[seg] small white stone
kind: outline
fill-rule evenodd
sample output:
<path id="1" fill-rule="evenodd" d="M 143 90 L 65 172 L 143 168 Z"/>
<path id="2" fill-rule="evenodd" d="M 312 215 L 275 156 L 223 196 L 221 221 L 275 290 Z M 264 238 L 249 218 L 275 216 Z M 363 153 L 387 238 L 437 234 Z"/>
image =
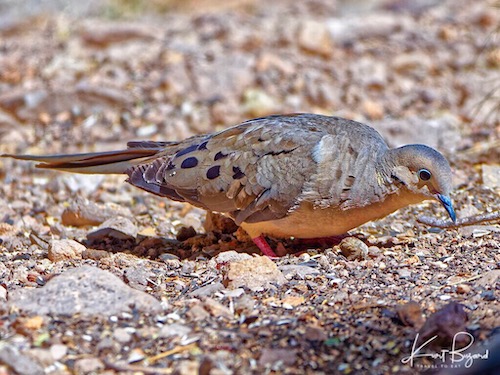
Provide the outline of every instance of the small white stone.
<path id="1" fill-rule="evenodd" d="M 49 245 L 48 252 L 48 257 L 52 262 L 56 262 L 64 260 L 73 259 L 82 259 L 82 253 L 86 250 L 85 246 L 73 240 L 69 239 L 63 239 L 61 240 L 52 240 Z"/>
<path id="2" fill-rule="evenodd" d="M 68 347 L 65 345 L 59 344 L 55 344 L 50 347 L 50 351 L 51 355 L 54 360 L 54 361 L 58 361 L 65 357 L 68 351 Z"/>

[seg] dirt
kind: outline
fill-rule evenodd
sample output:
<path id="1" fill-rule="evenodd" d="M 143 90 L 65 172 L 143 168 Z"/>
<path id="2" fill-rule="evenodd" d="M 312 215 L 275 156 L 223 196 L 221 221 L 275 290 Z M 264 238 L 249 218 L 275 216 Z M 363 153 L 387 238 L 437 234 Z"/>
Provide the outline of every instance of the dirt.
<path id="1" fill-rule="evenodd" d="M 455 333 L 462 348 L 473 340 L 474 366 L 499 366 L 494 359 L 499 356 L 500 224 L 496 221 L 452 229 L 432 228 L 417 221 L 422 215 L 445 219 L 445 212 L 437 202 L 424 202 L 351 231 L 345 242 L 312 244 L 291 240 L 271 240 L 271 246 L 286 256 L 270 260 L 262 256 L 245 234 L 226 219 L 211 215 L 205 224 L 205 211 L 156 197 L 125 184 L 123 176 L 72 175 L 41 170 L 28 163 L 0 160 L 0 374 L 70 373 L 219 374 L 281 373 L 294 374 L 403 373 L 468 371 L 464 361 L 452 363 L 450 355 L 409 358 L 414 342 L 438 336 L 424 351 L 430 355 L 451 349 Z M 307 112 L 338 115 L 371 124 L 393 145 L 420 142 L 440 149 L 450 161 L 454 172 L 453 200 L 459 217 L 500 211 L 499 8 L 493 1 L 284 1 L 115 1 L 62 9 L 59 1 L 48 2 L 41 8 L 3 3 L 0 21 L 0 153 L 54 153 L 120 149 L 130 140 L 173 140 L 221 129 L 253 117 L 274 113 Z M 118 302 L 105 310 L 103 300 Z M 94 281 L 79 274 L 95 274 Z M 489 358 L 478 358 L 489 348 Z"/>

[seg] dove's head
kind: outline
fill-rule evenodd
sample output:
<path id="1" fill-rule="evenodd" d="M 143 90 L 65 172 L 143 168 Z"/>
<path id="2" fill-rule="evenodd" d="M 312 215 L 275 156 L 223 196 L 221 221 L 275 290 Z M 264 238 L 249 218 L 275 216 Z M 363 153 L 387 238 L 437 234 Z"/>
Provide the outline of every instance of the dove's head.
<path id="1" fill-rule="evenodd" d="M 440 201 L 452 220 L 456 222 L 456 217 L 450 196 L 452 185 L 452 172 L 449 163 L 443 155 L 434 149 L 425 145 L 415 144 L 400 147 L 389 151 L 392 159 L 392 163 L 391 177 L 405 185 L 411 192 L 428 197 L 433 197 Z"/>

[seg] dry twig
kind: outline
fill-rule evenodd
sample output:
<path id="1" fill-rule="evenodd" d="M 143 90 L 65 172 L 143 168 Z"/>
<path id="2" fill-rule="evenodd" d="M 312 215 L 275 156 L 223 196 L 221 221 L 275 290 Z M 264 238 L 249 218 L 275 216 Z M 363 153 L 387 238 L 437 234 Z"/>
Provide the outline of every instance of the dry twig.
<path id="1" fill-rule="evenodd" d="M 426 216 L 422 216 L 417 219 L 418 222 L 434 227 L 441 228 L 451 228 L 482 224 L 489 223 L 487 224 L 500 223 L 500 210 L 495 212 L 489 213 L 471 216 L 463 218 L 458 218 L 455 223 L 449 220 L 444 220 L 438 219 L 431 217 Z"/>
<path id="2" fill-rule="evenodd" d="M 150 364 L 154 363 L 163 358 L 167 357 L 171 355 L 176 354 L 193 349 L 198 345 L 196 343 L 192 343 L 187 345 L 182 346 L 178 346 L 174 348 L 171 350 L 161 353 L 151 357 L 146 358 L 145 361 Z"/>

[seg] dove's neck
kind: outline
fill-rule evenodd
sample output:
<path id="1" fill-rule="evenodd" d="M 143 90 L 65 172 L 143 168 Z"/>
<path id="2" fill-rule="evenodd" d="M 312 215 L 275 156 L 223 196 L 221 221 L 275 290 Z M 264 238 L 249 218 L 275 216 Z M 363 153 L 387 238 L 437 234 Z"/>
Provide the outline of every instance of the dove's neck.
<path id="1" fill-rule="evenodd" d="M 381 156 L 378 162 L 377 171 L 379 175 L 383 180 L 385 185 L 390 187 L 389 191 L 394 191 L 394 189 L 399 189 L 405 187 L 409 188 L 418 181 L 413 181 L 414 177 L 408 166 L 408 154 L 403 148 L 397 148 L 393 149 L 389 149 L 383 154 Z"/>
<path id="2" fill-rule="evenodd" d="M 391 178 L 391 175 L 396 167 L 396 166 L 401 165 L 401 160 L 402 156 L 399 149 L 388 149 L 379 157 L 377 171 L 387 177 L 390 182 Z"/>

